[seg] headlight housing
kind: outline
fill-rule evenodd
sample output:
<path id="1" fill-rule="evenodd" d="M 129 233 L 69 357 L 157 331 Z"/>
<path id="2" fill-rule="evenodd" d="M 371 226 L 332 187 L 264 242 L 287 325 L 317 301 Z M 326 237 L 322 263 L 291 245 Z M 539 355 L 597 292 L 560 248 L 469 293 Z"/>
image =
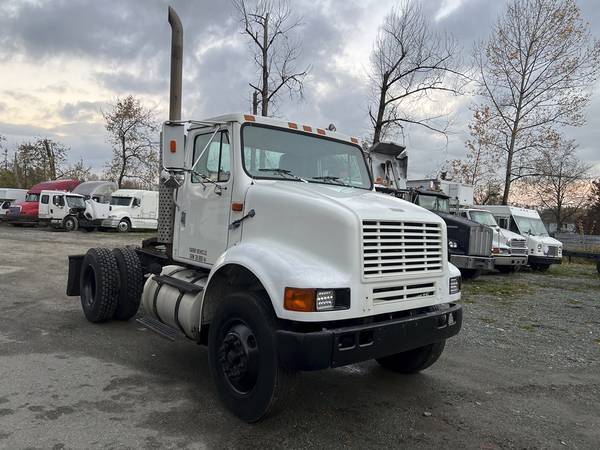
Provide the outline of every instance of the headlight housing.
<path id="1" fill-rule="evenodd" d="M 505 247 L 493 247 L 492 250 L 492 254 L 508 254 L 510 253 L 509 248 Z"/>
<path id="2" fill-rule="evenodd" d="M 457 276 L 455 277 L 451 277 L 449 280 L 449 294 L 452 295 L 460 293 L 461 289 L 461 285 L 462 279 L 461 281 L 461 276 Z"/>
<path id="3" fill-rule="evenodd" d="M 448 240 L 448 247 L 452 249 L 456 249 L 458 248 L 458 244 L 457 241 L 453 240 Z"/>
<path id="4" fill-rule="evenodd" d="M 337 310 L 350 309 L 350 289 L 346 288 L 338 289 L 326 289 L 296 288 L 286 287 L 284 295 L 284 307 L 286 310 L 303 312 L 317 312 Z"/>

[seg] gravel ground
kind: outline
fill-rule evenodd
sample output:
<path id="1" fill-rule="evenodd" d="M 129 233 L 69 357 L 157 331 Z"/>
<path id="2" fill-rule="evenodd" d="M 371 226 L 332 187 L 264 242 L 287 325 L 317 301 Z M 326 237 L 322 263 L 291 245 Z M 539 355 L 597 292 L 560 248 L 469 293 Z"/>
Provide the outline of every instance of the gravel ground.
<path id="1" fill-rule="evenodd" d="M 205 349 L 182 339 L 172 343 L 150 332 L 134 321 L 93 326 L 84 319 L 77 299 L 64 296 L 68 254 L 80 253 L 93 246 L 116 246 L 138 242 L 149 235 L 105 233 L 68 233 L 0 227 L 0 448 L 362 448 L 378 447 L 437 448 L 565 448 L 596 449 L 600 440 L 600 279 L 592 266 L 572 264 L 552 268 L 546 273 L 523 272 L 510 275 L 489 274 L 464 285 L 463 301 L 465 316 L 462 333 L 449 341 L 439 362 L 418 376 L 400 376 L 384 371 L 373 361 L 333 370 L 302 374 L 295 396 L 291 398 L 287 410 L 261 424 L 251 426 L 240 422 L 222 409 L 210 380 Z"/>

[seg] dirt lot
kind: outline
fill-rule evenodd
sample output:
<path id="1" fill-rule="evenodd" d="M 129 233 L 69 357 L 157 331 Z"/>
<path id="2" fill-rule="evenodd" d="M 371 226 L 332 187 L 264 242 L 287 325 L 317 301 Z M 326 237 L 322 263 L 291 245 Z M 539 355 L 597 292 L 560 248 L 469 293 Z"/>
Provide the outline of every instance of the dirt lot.
<path id="1" fill-rule="evenodd" d="M 571 264 L 553 268 L 545 274 L 527 272 L 510 275 L 487 275 L 464 286 L 465 319 L 462 333 L 449 342 L 439 363 L 417 376 L 399 376 L 383 371 L 372 361 L 339 369 L 303 374 L 287 411 L 253 427 L 236 420 L 221 407 L 209 377 L 206 350 L 182 339 L 173 343 L 150 332 L 135 322 L 92 325 L 84 320 L 77 298 L 65 297 L 67 254 L 81 253 L 91 246 L 115 246 L 139 242 L 144 235 L 105 233 L 68 233 L 0 227 L 0 448 L 309 448 L 368 447 L 445 448 L 598 448 L 600 437 L 600 279 L 592 266 Z"/>

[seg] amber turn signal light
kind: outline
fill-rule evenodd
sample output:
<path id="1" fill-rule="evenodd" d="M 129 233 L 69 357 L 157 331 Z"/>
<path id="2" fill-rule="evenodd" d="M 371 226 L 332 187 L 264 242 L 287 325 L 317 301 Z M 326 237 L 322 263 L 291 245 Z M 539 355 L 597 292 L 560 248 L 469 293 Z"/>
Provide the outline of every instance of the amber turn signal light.
<path id="1" fill-rule="evenodd" d="M 170 140 L 170 152 L 172 153 L 176 153 L 176 150 L 177 144 L 176 140 Z"/>
<path id="2" fill-rule="evenodd" d="M 284 307 L 286 310 L 303 312 L 311 312 L 315 311 L 315 305 L 316 291 L 315 289 L 301 288 L 294 288 L 286 287 L 284 297 Z"/>

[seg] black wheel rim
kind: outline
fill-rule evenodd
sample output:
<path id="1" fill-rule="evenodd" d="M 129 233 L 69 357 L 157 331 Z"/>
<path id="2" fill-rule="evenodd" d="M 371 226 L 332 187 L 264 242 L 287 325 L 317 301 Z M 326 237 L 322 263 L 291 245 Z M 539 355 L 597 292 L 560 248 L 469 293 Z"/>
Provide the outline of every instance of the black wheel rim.
<path id="1" fill-rule="evenodd" d="M 74 221 L 71 219 L 67 219 L 65 223 L 65 228 L 69 231 L 73 230 L 74 226 Z"/>
<path id="2" fill-rule="evenodd" d="M 246 323 L 240 320 L 230 320 L 223 326 L 221 335 L 222 337 L 217 356 L 221 371 L 226 381 L 233 390 L 240 394 L 247 394 L 252 391 L 258 380 L 258 374 L 259 352 L 258 343 L 253 331 Z"/>
<path id="3" fill-rule="evenodd" d="M 85 303 L 88 307 L 92 306 L 95 298 L 96 288 L 96 278 L 94 269 L 90 265 L 85 269 L 82 289 L 83 299 Z"/>

